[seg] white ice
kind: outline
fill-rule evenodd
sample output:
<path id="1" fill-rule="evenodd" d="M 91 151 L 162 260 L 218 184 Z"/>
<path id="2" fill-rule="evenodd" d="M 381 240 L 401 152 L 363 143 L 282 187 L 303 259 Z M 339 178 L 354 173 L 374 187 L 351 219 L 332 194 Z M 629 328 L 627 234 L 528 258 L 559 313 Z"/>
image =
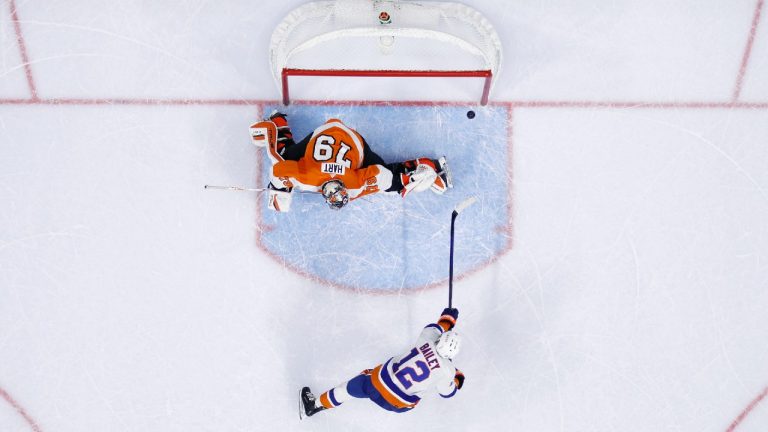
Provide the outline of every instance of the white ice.
<path id="1" fill-rule="evenodd" d="M 201 185 L 214 182 L 256 187 L 257 157 L 245 131 L 261 111 L 254 101 L 279 99 L 266 59 L 269 37 L 276 23 L 301 1 L 263 2 L 129 2 L 4 0 L 0 5 L 0 431 L 134 431 L 138 432 L 355 430 L 360 431 L 765 431 L 768 427 L 768 8 L 761 0 L 617 2 L 465 0 L 492 20 L 503 40 L 505 61 L 491 100 L 511 103 L 509 134 L 497 143 L 511 146 L 510 186 L 512 248 L 490 265 L 454 283 L 465 347 L 456 363 L 467 375 L 466 387 L 452 400 L 425 399 L 415 411 L 396 416 L 360 400 L 300 422 L 297 415 L 297 391 L 303 384 L 321 392 L 401 351 L 445 306 L 447 284 L 388 296 L 337 289 L 287 269 L 257 246 L 259 212 L 264 203 L 248 193 L 203 191 Z M 351 87 L 362 99 L 375 84 L 354 82 Z M 446 99 L 442 88 L 425 90 L 434 101 Z M 393 100 L 410 96 L 388 85 Z"/>

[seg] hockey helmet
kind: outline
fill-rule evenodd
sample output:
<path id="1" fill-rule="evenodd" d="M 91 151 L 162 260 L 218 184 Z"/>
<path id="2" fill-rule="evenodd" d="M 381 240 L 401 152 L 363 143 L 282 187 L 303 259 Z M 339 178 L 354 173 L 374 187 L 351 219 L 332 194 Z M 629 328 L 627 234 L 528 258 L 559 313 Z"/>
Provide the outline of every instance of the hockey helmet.
<path id="1" fill-rule="evenodd" d="M 327 203 L 331 209 L 338 210 L 345 206 L 348 203 L 349 199 L 347 190 L 344 184 L 339 180 L 331 180 L 324 183 L 321 188 L 321 192 Z"/>
<path id="2" fill-rule="evenodd" d="M 449 360 L 454 358 L 459 353 L 461 342 L 461 337 L 457 332 L 450 330 L 452 331 L 447 331 L 440 336 L 435 345 L 436 353 L 440 356 Z"/>

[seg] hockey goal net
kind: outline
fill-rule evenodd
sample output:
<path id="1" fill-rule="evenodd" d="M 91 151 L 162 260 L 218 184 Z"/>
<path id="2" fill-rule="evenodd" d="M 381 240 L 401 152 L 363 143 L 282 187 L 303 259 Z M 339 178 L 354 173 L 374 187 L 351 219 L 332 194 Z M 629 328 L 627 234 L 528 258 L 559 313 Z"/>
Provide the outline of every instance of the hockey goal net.
<path id="1" fill-rule="evenodd" d="M 476 10 L 459 3 L 433 1 L 383 0 L 329 0 L 308 3 L 292 11 L 275 29 L 271 38 L 270 59 L 273 76 L 282 94 L 283 104 L 290 103 L 289 77 L 332 77 L 346 81 L 361 77 L 379 77 L 399 81 L 385 84 L 378 81 L 367 86 L 382 89 L 385 99 L 387 92 L 409 96 L 412 91 L 433 83 L 435 78 L 450 78 L 450 87 L 443 88 L 440 94 L 463 95 L 452 85 L 462 77 L 479 83 L 481 104 L 486 105 L 495 79 L 498 75 L 502 59 L 501 43 L 493 26 Z M 333 92 L 335 98 L 345 83 L 330 85 L 326 82 L 311 81 L 293 90 L 304 98 L 306 91 L 322 89 Z M 402 78 L 410 81 L 410 86 L 402 84 Z"/>

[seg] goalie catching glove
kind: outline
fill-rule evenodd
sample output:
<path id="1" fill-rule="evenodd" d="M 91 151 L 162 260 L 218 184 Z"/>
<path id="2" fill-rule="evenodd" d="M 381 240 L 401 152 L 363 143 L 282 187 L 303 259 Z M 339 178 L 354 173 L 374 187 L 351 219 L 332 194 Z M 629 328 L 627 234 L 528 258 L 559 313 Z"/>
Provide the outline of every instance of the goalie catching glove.
<path id="1" fill-rule="evenodd" d="M 266 146 L 274 147 L 277 142 L 277 127 L 273 121 L 265 120 L 252 124 L 249 128 L 253 145 L 260 147 L 268 147 Z"/>
<path id="2" fill-rule="evenodd" d="M 267 120 L 260 121 L 250 125 L 249 130 L 251 135 L 252 143 L 258 147 L 269 147 L 274 149 L 277 153 L 282 155 L 286 146 L 295 144 L 292 137 L 292 134 L 288 125 L 286 115 L 275 110 Z"/>
<path id="3" fill-rule="evenodd" d="M 395 170 L 399 171 L 399 179 L 402 185 L 400 192 L 401 196 L 404 197 L 411 192 L 421 192 L 429 189 L 438 194 L 442 194 L 449 188 L 453 187 L 451 174 L 444 156 L 438 160 L 434 160 L 426 158 L 421 158 L 404 162 Z"/>

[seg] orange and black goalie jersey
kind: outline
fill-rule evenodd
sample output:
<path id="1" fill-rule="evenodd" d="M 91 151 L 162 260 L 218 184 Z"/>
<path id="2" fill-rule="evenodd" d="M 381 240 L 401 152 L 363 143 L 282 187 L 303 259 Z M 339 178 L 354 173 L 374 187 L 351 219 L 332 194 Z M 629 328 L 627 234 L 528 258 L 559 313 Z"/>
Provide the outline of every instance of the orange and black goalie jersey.
<path id="1" fill-rule="evenodd" d="M 272 184 L 277 188 L 286 188 L 295 187 L 304 191 L 319 192 L 323 183 L 334 179 L 342 181 L 346 187 L 351 200 L 370 194 L 385 191 L 392 186 L 393 174 L 386 166 L 375 163 L 364 167 L 365 142 L 361 135 L 338 119 L 330 119 L 326 123 L 315 129 L 307 143 L 303 156 L 295 160 L 285 158 L 270 146 L 269 153 L 273 163 L 272 174 Z"/>

